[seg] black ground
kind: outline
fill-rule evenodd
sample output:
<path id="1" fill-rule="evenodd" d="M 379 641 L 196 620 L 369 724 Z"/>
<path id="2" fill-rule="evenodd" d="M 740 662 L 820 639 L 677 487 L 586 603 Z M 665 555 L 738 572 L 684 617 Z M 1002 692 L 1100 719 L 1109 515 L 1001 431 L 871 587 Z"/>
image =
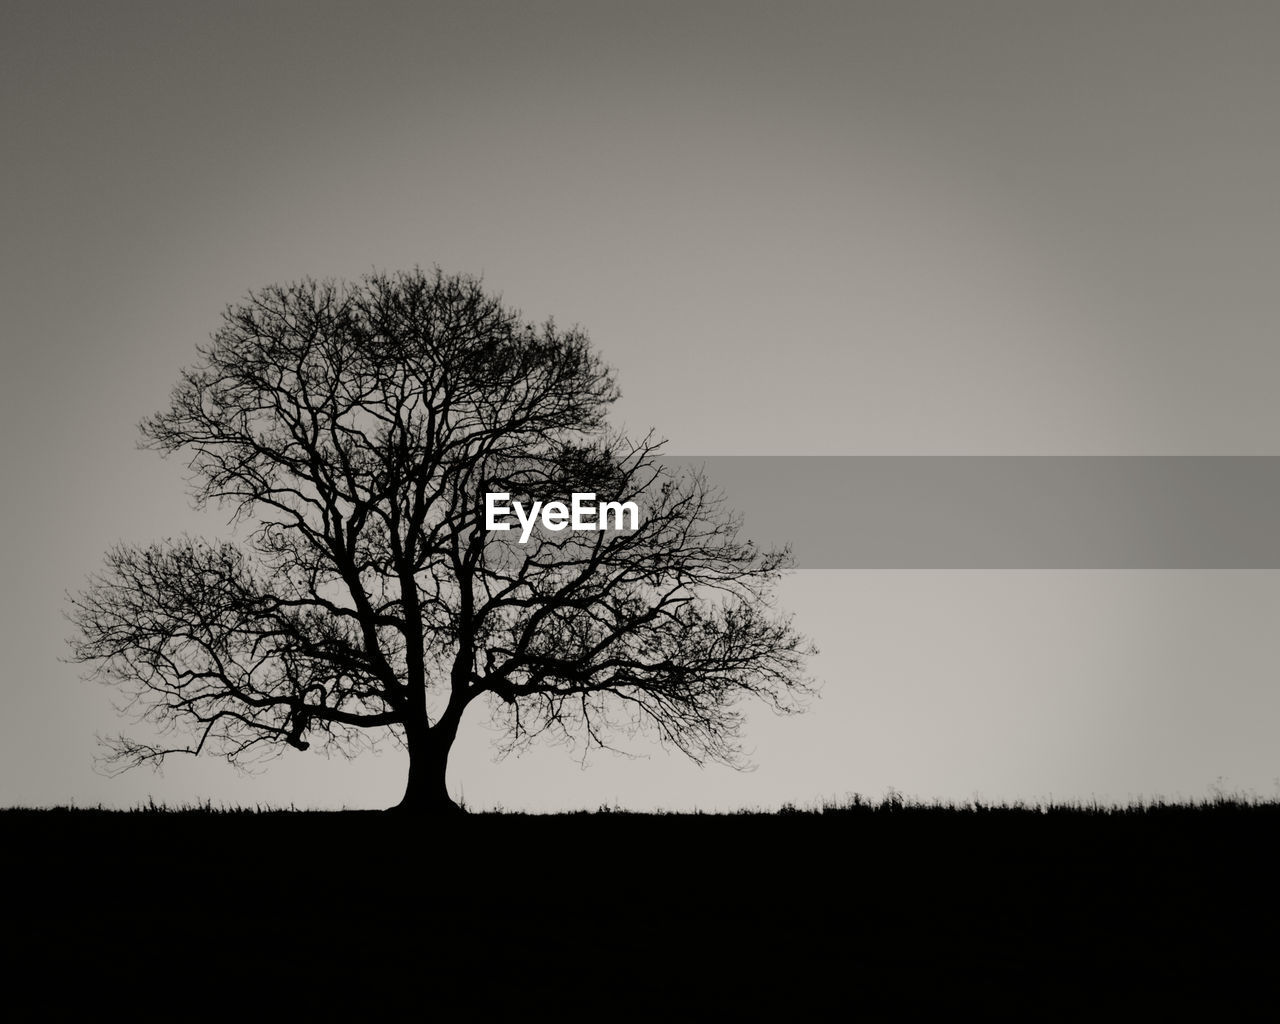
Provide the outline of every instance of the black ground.
<path id="1" fill-rule="evenodd" d="M 1280 805 L 1220 801 L 1196 807 L 1168 806 L 1125 810 L 947 809 L 885 803 L 824 812 L 763 815 L 471 815 L 432 824 L 381 812 L 212 812 L 0 811 L 10 979 L 56 999 L 86 985 L 139 1011 L 204 1003 L 238 1014 L 356 997 L 373 1017 L 403 999 L 442 1015 L 439 993 L 450 992 L 460 1014 L 485 1018 L 508 1001 L 580 1018 L 764 1011 L 769 1000 L 850 1010 L 977 1003 L 1019 1016 L 1053 1009 L 1092 1019 L 1168 1007 L 1213 1012 L 1249 1005 L 1274 1013 L 1273 986 L 1280 978 L 1280 889 L 1277 884 Z"/>

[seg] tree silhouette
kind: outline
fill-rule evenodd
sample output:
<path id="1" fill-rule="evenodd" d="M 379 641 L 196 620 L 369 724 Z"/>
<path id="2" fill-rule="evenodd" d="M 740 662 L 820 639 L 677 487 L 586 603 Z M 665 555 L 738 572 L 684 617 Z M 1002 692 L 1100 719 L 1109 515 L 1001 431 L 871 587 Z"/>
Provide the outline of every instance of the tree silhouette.
<path id="1" fill-rule="evenodd" d="M 813 687 L 802 671 L 811 646 L 772 605 L 772 587 L 789 562 L 788 551 L 762 551 L 738 539 L 740 521 L 700 472 L 671 470 L 652 434 L 634 442 L 607 427 L 605 415 L 619 390 L 583 332 L 525 322 L 471 278 L 436 271 L 368 275 L 355 285 L 310 281 L 261 289 L 227 310 L 196 365 L 183 371 L 167 409 L 142 421 L 143 446 L 187 458 L 194 502 L 229 506 L 241 544 L 182 539 L 144 546 L 117 545 L 83 592 L 70 596 L 73 658 L 125 692 L 124 708 L 159 726 L 160 743 L 122 737 L 106 740 L 108 767 L 121 770 L 181 753 L 215 752 L 236 763 L 319 741 L 349 755 L 387 735 L 408 749 L 408 781 L 400 807 L 428 811 L 454 808 L 444 785 L 447 758 L 465 710 L 482 696 L 503 728 L 503 750 L 514 749 L 542 733 L 604 747 L 616 736 L 648 732 L 694 759 L 741 764 L 742 696 L 755 696 L 780 711 L 799 710 Z M 521 545 L 518 530 L 487 531 L 485 494 L 500 491 L 529 504 L 591 491 L 601 500 L 635 501 L 642 514 L 634 528 L 582 531 L 539 528 Z"/>

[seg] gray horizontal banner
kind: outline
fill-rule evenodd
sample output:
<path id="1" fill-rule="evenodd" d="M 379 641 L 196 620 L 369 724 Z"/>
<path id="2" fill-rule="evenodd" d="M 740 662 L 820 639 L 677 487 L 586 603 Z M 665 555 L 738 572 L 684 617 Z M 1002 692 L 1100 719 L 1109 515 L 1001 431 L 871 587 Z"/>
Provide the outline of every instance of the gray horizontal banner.
<path id="1" fill-rule="evenodd" d="M 743 535 L 766 548 L 791 543 L 798 569 L 1250 570 L 1280 568 L 1280 456 L 950 457 L 709 456 L 663 458 L 674 470 L 700 467 L 744 520 Z"/>

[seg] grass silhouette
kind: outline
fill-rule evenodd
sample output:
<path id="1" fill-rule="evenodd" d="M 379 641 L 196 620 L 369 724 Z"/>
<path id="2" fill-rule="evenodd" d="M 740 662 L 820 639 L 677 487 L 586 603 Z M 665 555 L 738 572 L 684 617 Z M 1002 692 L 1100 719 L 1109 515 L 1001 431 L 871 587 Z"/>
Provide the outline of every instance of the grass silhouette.
<path id="1" fill-rule="evenodd" d="M 508 991 L 523 1006 L 553 1000 L 584 1013 L 670 1014 L 678 990 L 680 1011 L 713 1015 L 758 1009 L 762 998 L 784 999 L 795 1013 L 812 998 L 887 1008 L 890 1016 L 942 1005 L 1005 1006 L 1022 1015 L 1052 1005 L 1082 1014 L 1148 1013 L 1158 1004 L 1214 1010 L 1247 1005 L 1276 970 L 1276 859 L 1280 801 L 1220 792 L 1198 802 L 924 803 L 891 792 L 878 800 L 856 796 L 769 811 L 641 813 L 612 808 L 548 815 L 482 811 L 440 822 L 372 811 L 315 811 L 198 803 L 171 807 L 150 802 L 128 811 L 68 807 L 0 810 L 8 929 L 24 940 L 9 966 L 16 976 L 70 963 L 102 981 L 134 975 L 171 953 L 202 978 L 227 959 L 268 978 L 316 976 L 318 962 L 376 989 L 380 979 L 468 986 L 488 1000 Z"/>

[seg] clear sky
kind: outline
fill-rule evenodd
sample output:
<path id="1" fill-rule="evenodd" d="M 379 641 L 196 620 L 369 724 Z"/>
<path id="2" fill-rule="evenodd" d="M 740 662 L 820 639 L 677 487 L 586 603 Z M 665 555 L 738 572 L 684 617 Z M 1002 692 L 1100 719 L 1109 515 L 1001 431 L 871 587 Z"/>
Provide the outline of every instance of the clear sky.
<path id="1" fill-rule="evenodd" d="M 80 586 L 112 542 L 222 529 L 189 510 L 179 466 L 135 449 L 137 420 L 159 407 L 226 305 L 265 283 L 423 265 L 476 274 L 530 316 L 583 325 L 619 375 L 618 423 L 657 430 L 682 454 L 1280 454 L 1280 199 L 1280 7 L 1270 3 L 1070 2 L 690 3 L 6 3 L 0 35 L 0 259 L 3 572 L 0 804 L 195 799 L 378 807 L 399 798 L 404 764 L 394 752 L 350 764 L 294 752 L 249 779 L 216 762 L 106 779 L 91 772 L 95 732 L 119 729 L 108 692 L 65 663 L 64 591 Z M 1270 572 L 826 572 L 797 573 L 781 597 L 819 646 L 824 696 L 803 718 L 754 717 L 755 773 L 696 768 L 660 753 L 636 761 L 597 755 L 586 772 L 558 748 L 494 765 L 482 716 L 467 719 L 451 765 L 450 788 L 472 805 L 725 807 L 897 790 L 927 798 L 1204 796 L 1215 782 L 1274 796 L 1280 788 L 1280 577 Z"/>

